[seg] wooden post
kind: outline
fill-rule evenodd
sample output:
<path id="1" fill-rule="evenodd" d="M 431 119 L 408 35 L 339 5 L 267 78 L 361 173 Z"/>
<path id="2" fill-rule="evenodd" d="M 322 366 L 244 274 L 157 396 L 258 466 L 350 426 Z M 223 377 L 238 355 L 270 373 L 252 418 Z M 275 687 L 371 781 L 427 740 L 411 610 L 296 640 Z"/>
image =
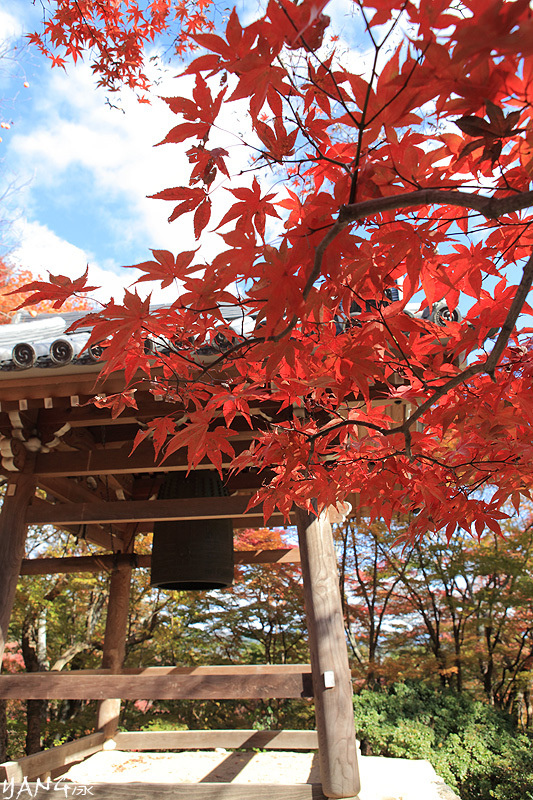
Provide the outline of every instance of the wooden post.
<path id="1" fill-rule="evenodd" d="M 0 516 L 0 666 L 2 661 L 7 638 L 7 634 L 19 575 L 23 559 L 26 537 L 26 514 L 27 508 L 35 492 L 35 479 L 33 475 L 28 473 L 20 473 L 10 477 L 6 487 L 6 492 Z"/>
<path id="2" fill-rule="evenodd" d="M 297 509 L 297 520 L 312 671 L 319 750 L 319 760 L 323 793 L 330 798 L 352 798 L 357 796 L 360 789 L 353 712 L 351 676 L 349 667 L 338 581 L 338 572 L 331 527 L 324 514 L 318 517 L 301 509 Z"/>
<path id="3" fill-rule="evenodd" d="M 117 564 L 111 575 L 103 652 L 102 667 L 116 673 L 120 671 L 123 665 L 129 616 L 129 601 L 131 584 L 132 568 L 131 563 L 122 562 Z M 107 699 L 101 701 L 98 706 L 97 725 L 98 730 L 102 730 L 107 738 L 111 738 L 116 732 L 118 727 L 121 699 Z"/>

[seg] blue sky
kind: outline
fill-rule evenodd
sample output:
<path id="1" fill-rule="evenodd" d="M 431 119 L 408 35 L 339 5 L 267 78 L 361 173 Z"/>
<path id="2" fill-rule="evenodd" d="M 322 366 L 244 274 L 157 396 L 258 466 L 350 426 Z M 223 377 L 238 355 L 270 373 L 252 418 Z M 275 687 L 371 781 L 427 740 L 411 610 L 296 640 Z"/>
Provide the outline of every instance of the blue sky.
<path id="1" fill-rule="evenodd" d="M 51 69 L 48 61 L 26 47 L 13 62 L 7 62 L 0 80 L 2 103 L 0 115 L 12 127 L 3 130 L 0 151 L 3 187 L 15 186 L 4 212 L 14 220 L 10 231 L 11 259 L 38 274 L 47 270 L 72 275 L 80 274 L 89 262 L 94 281 L 106 285 L 106 294 L 132 279 L 131 272 L 120 274 L 120 265 L 146 260 L 149 247 L 175 248 L 182 240 L 182 231 L 166 222 L 167 211 L 161 202 L 148 200 L 146 196 L 170 185 L 181 185 L 186 179 L 184 154 L 153 147 L 174 123 L 175 117 L 155 95 L 150 106 L 139 104 L 131 93 L 121 93 L 120 101 L 125 113 L 106 106 L 106 93 L 96 88 L 88 65 L 70 66 L 67 73 L 59 69 Z M 15 37 L 39 25 L 34 6 L 26 1 L 8 0 L 0 10 L 0 39 Z"/>

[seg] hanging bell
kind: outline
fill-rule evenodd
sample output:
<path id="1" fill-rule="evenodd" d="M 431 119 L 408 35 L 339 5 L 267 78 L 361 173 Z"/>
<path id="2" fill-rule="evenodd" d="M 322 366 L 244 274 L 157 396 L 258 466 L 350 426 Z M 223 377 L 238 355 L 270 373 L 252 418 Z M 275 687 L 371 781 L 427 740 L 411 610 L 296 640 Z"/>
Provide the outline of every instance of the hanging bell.
<path id="1" fill-rule="evenodd" d="M 211 590 L 225 588 L 233 583 L 234 566 L 233 547 L 233 525 L 231 519 L 200 519 L 198 520 L 162 521 L 154 522 L 151 567 L 151 585 L 156 588 L 185 591 L 196 590 Z M 167 475 L 158 495 L 158 499 L 196 498 L 225 496 L 227 493 L 217 472 L 213 470 L 199 470 L 190 472 L 188 476 L 181 472 L 175 472 Z"/>

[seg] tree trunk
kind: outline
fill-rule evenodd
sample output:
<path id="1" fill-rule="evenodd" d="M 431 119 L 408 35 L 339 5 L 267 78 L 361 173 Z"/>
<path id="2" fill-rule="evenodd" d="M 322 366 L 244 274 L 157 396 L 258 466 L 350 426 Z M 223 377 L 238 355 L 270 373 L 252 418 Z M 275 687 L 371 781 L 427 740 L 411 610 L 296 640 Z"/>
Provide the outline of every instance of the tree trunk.
<path id="1" fill-rule="evenodd" d="M 27 729 L 25 745 L 25 751 L 27 755 L 40 752 L 42 748 L 41 743 L 41 729 L 44 709 L 46 704 L 45 700 L 26 700 L 27 712 Z"/>
<path id="2" fill-rule="evenodd" d="M 30 608 L 24 620 L 22 634 L 22 652 L 27 672 L 38 672 L 48 668 L 46 640 L 46 621 L 47 611 L 45 607 L 41 607 L 35 614 L 35 610 Z M 27 729 L 25 749 L 27 756 L 42 750 L 41 739 L 41 733 L 42 723 L 46 713 L 47 701 L 34 699 L 26 701 L 27 717 Z"/>

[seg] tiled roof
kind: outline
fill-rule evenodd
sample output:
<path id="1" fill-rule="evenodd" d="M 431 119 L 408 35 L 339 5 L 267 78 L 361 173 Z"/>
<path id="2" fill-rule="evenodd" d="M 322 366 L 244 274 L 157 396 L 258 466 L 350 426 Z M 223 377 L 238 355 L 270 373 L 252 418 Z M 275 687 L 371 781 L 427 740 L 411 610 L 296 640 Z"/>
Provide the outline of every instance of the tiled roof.
<path id="1" fill-rule="evenodd" d="M 80 366 L 94 365 L 100 358 L 103 350 L 97 345 L 84 350 L 90 335 L 90 327 L 79 328 L 74 332 L 67 332 L 72 323 L 84 317 L 87 312 L 67 312 L 63 314 L 43 314 L 33 318 L 25 311 L 15 316 L 10 324 L 0 325 L 0 372 L 5 372 L 35 368 L 55 368 L 69 365 Z M 244 314 L 242 307 L 236 306 L 220 307 L 225 319 L 238 335 L 245 336 L 254 328 L 254 319 Z M 460 315 L 456 310 L 450 315 L 445 303 L 435 303 L 431 312 L 427 309 L 421 314 L 416 307 L 406 307 L 406 312 L 418 317 L 426 318 L 438 324 L 443 324 L 450 318 L 460 319 Z M 215 340 L 214 345 L 200 343 L 196 351 L 200 357 L 218 354 L 229 344 L 224 336 L 219 343 Z M 169 343 L 146 341 L 150 351 L 168 352 Z M 355 317 L 362 311 L 357 304 L 353 304 L 350 316 Z M 344 329 L 344 323 L 339 318 L 339 330 Z"/>
<path id="2" fill-rule="evenodd" d="M 44 314 L 33 318 L 28 314 L 17 314 L 10 324 L 0 325 L 0 370 L 5 371 L 27 369 L 33 367 L 54 367 L 63 366 L 76 361 L 81 364 L 95 363 L 101 354 L 101 348 L 91 348 L 82 353 L 91 332 L 87 329 L 67 334 L 67 330 L 75 320 L 83 317 L 85 312 L 70 312 L 62 315 Z"/>
<path id="3" fill-rule="evenodd" d="M 9 324 L 0 325 L 0 371 L 6 372 L 34 368 L 55 368 L 69 365 L 80 366 L 95 364 L 100 358 L 103 350 L 96 345 L 84 350 L 91 332 L 90 326 L 78 328 L 74 333 L 68 331 L 73 322 L 83 318 L 87 312 L 67 312 L 63 314 L 43 314 L 33 318 L 28 312 L 21 312 L 15 316 Z M 242 313 L 243 309 L 235 305 L 221 308 L 223 316 L 237 334 L 246 335 L 253 327 L 253 320 Z M 196 352 L 201 356 L 213 353 L 220 353 L 220 349 L 201 344 Z M 165 351 L 165 342 L 146 341 L 150 351 Z"/>

